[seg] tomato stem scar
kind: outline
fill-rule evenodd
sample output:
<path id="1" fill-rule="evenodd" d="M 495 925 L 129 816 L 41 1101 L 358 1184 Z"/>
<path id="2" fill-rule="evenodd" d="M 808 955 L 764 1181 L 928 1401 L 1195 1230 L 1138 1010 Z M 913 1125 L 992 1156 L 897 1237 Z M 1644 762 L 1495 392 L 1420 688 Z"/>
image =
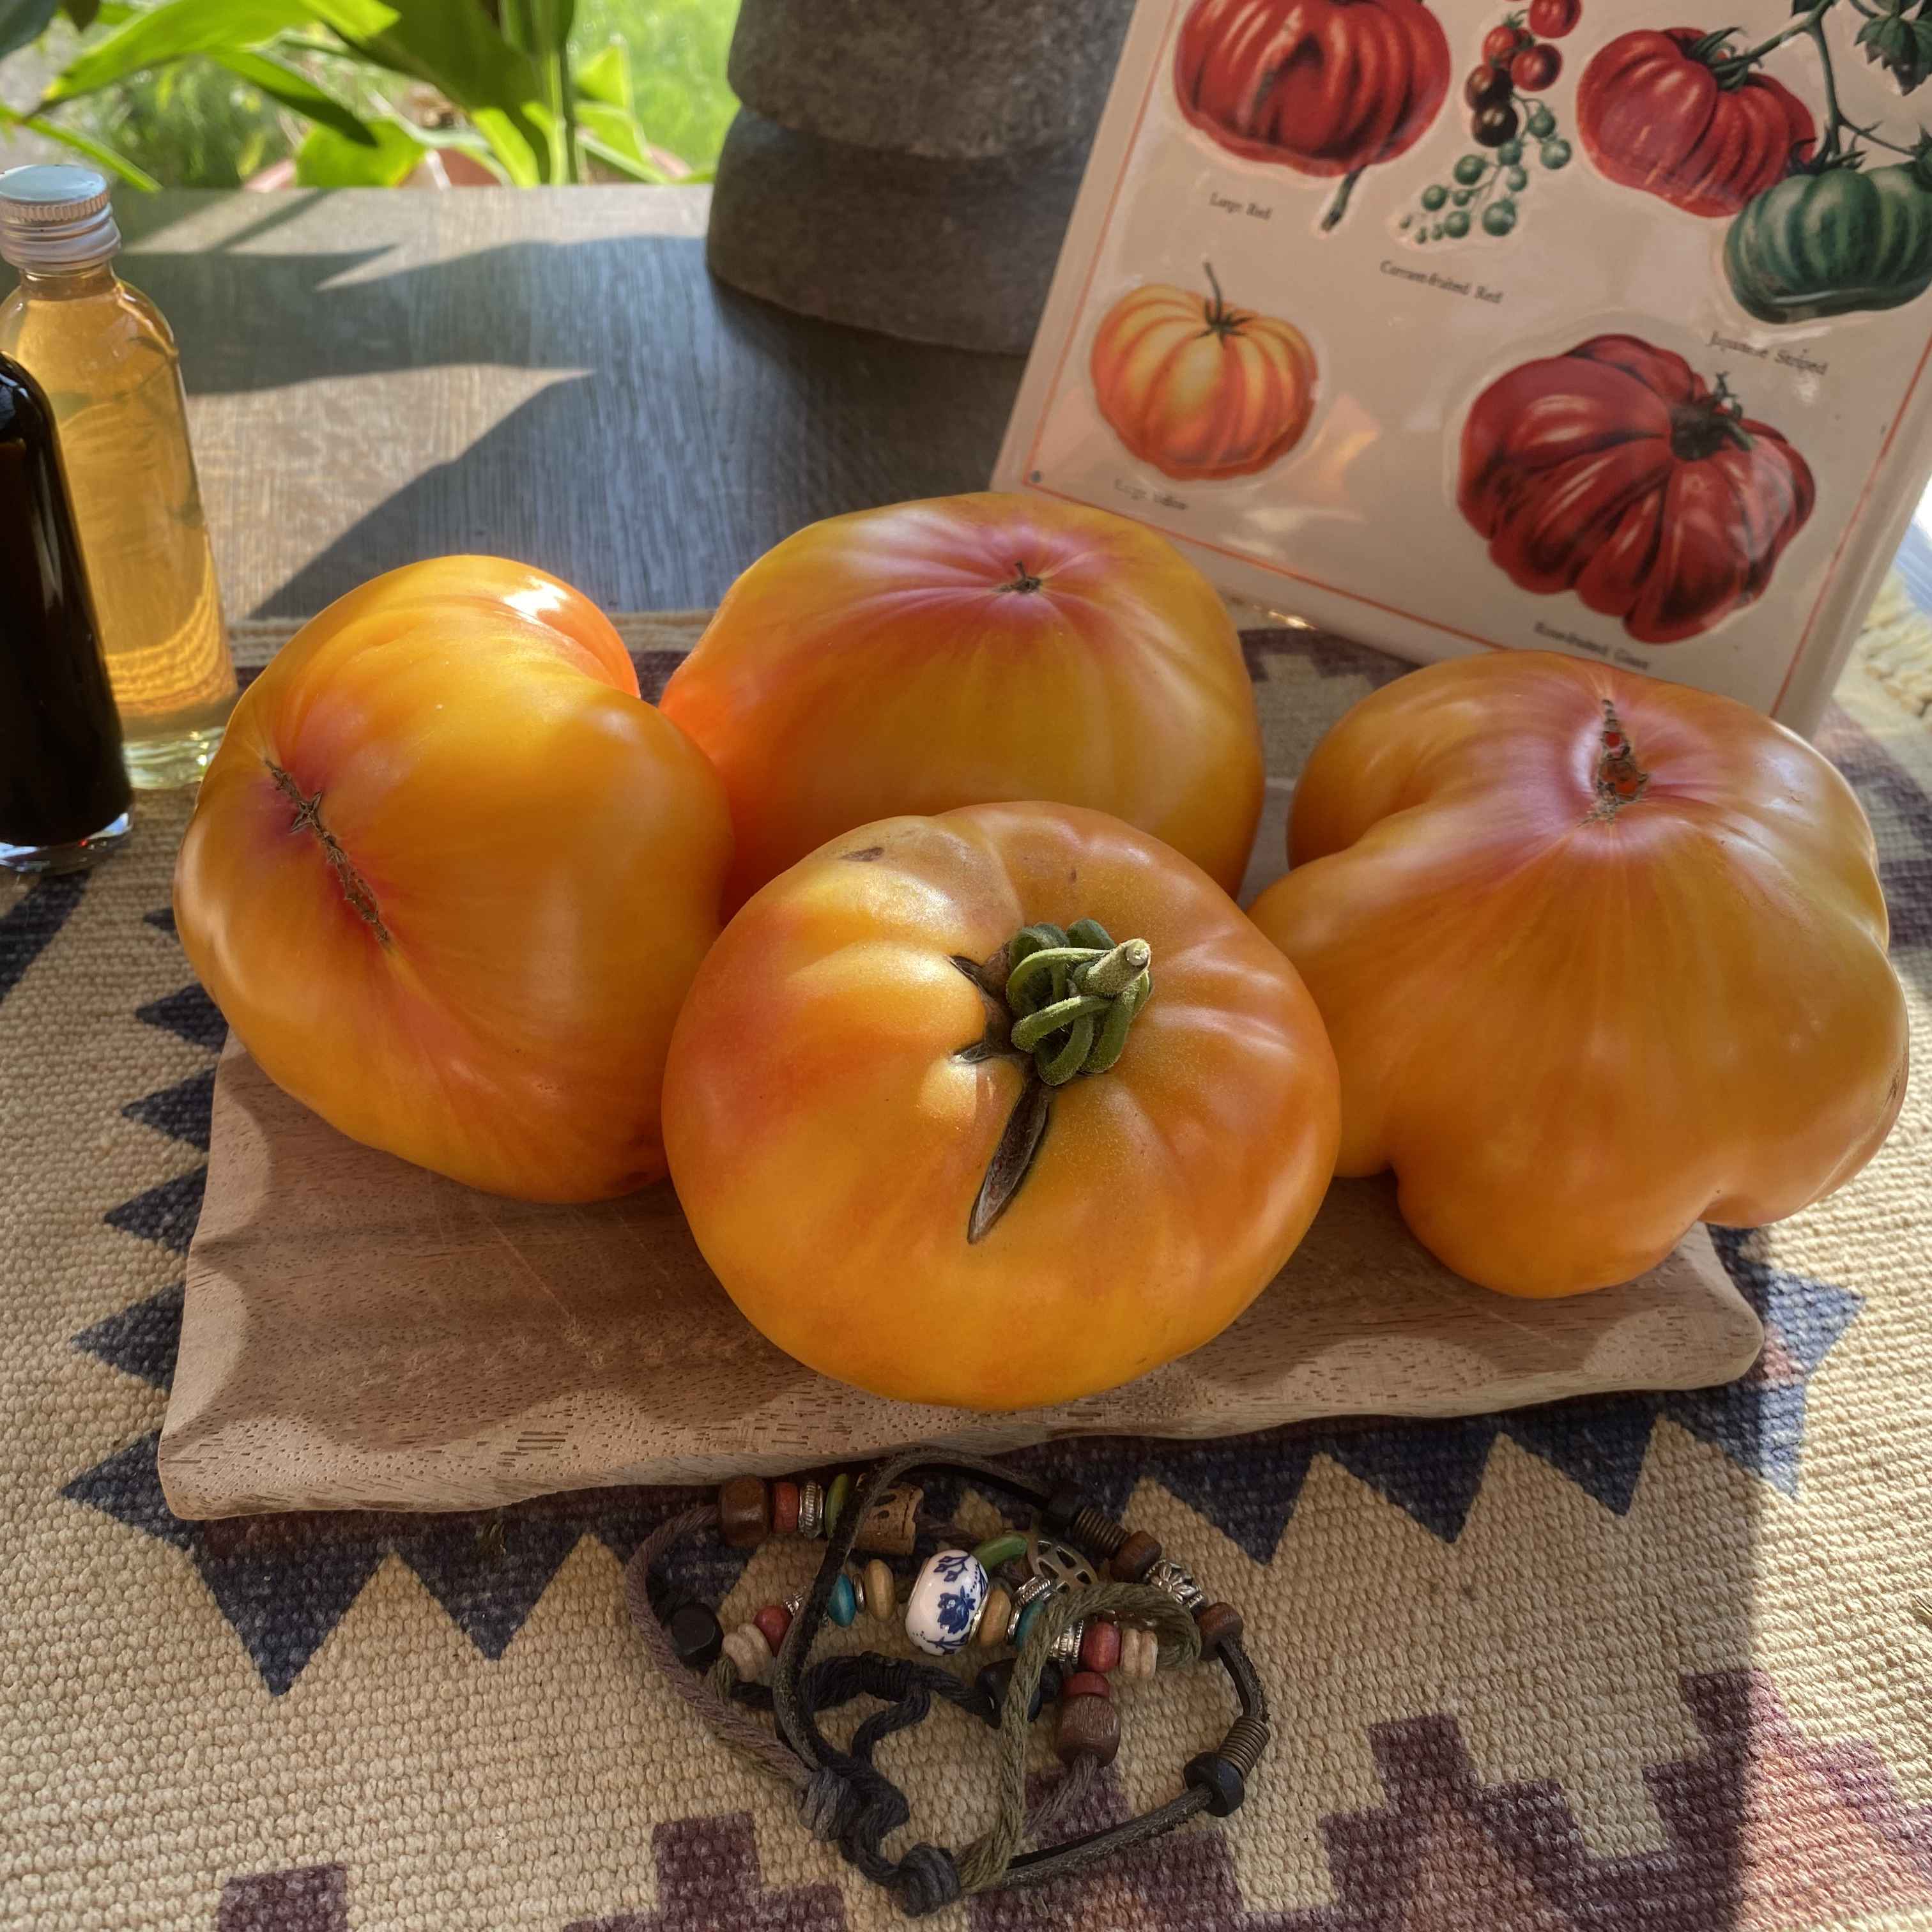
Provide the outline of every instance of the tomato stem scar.
<path id="1" fill-rule="evenodd" d="M 1039 592 L 1042 588 L 1042 580 L 1029 572 L 1023 561 L 1016 561 L 1014 566 L 1015 575 L 1012 580 L 997 586 L 998 592 L 1003 593 L 1028 594 Z"/>
<path id="2" fill-rule="evenodd" d="M 275 784 L 296 806 L 290 829 L 292 833 L 308 830 L 316 837 L 349 904 L 370 927 L 376 940 L 385 946 L 392 943 L 392 935 L 382 920 L 376 900 L 336 837 L 322 821 L 320 810 L 323 794 L 321 790 L 306 796 L 291 774 L 269 760 L 263 761 Z"/>
<path id="3" fill-rule="evenodd" d="M 1604 716 L 1594 781 L 1596 801 L 1586 821 L 1612 820 L 1624 808 L 1640 800 L 1647 788 L 1650 775 L 1637 764 L 1636 752 L 1622 727 L 1612 700 L 1606 699 L 1601 703 Z"/>

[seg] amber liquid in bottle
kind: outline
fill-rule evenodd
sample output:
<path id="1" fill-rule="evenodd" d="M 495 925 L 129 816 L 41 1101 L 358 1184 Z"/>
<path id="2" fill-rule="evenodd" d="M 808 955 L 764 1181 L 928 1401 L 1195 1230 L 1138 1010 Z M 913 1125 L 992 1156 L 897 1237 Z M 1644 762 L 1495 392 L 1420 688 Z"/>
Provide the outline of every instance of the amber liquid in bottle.
<path id="1" fill-rule="evenodd" d="M 73 515 L 56 452 L 52 412 L 44 396 L 20 369 L 0 355 L 0 868 L 28 872 L 70 870 L 85 866 L 126 836 L 130 796 L 116 712 L 96 631 Z"/>
<path id="2" fill-rule="evenodd" d="M 148 299 L 101 263 L 54 272 L 22 272 L 20 287 L 0 306 L 0 348 L 32 373 L 53 405 L 122 734 L 129 775 L 137 788 L 196 782 L 218 742 L 237 688 L 190 446 L 175 344 L 166 322 Z"/>

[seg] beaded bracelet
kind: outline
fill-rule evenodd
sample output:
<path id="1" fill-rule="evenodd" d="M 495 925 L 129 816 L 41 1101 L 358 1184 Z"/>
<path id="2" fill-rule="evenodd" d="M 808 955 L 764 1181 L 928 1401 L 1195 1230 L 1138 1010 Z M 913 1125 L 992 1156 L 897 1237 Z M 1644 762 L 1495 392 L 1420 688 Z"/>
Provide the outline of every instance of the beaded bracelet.
<path id="1" fill-rule="evenodd" d="M 1067 1489 L 1048 1494 L 993 1462 L 933 1449 L 914 1449 L 879 1466 L 857 1489 L 844 1474 L 827 1484 L 739 1477 L 722 1486 L 716 1506 L 701 1506 L 659 1527 L 634 1556 L 626 1582 L 632 1610 L 655 1660 L 722 1741 L 794 1790 L 807 1825 L 916 1916 L 970 1893 L 1042 1881 L 1172 1828 L 1203 1810 L 1225 1816 L 1237 1808 L 1269 1739 L 1265 1696 L 1241 1643 L 1241 1618 L 1230 1605 L 1209 1603 L 1190 1575 L 1144 1532 L 1132 1532 Z M 1119 1720 L 1108 1676 L 1138 1676 L 1208 1657 L 1227 1671 L 1241 1710 L 1218 1748 L 1189 1761 L 1180 1795 L 1141 1817 L 1042 1850 L 1020 1852 L 1020 1843 L 1054 1829 L 1118 1749 Z M 999 1808 L 993 1828 L 958 1853 L 923 1843 L 888 1859 L 880 1842 L 910 1815 L 905 1797 L 872 1763 L 879 1742 L 926 1717 L 935 1696 L 976 1714 L 999 1731 Z M 902 1601 L 888 1557 L 914 1554 L 922 1492 L 899 1479 L 924 1468 L 968 1474 L 1019 1498 L 1037 1512 L 1039 1527 L 928 1556 L 903 1600 L 907 1636 L 933 1657 L 1014 1643 L 1018 1654 L 988 1665 L 970 1684 L 943 1667 L 868 1652 L 808 1661 L 821 1622 L 892 1616 Z M 728 1635 L 708 1607 L 659 1588 L 652 1572 L 676 1540 L 715 1525 L 734 1547 L 752 1548 L 775 1532 L 820 1536 L 829 1546 L 808 1593 L 761 1609 Z M 1068 1774 L 1029 1816 L 1024 1804 L 1028 1727 L 1046 1706 L 1058 1703 L 1057 1751 Z M 861 1694 L 881 1698 L 890 1708 L 864 1720 L 843 1751 L 824 1738 L 817 1718 Z M 746 1710 L 770 1706 L 778 1722 L 776 1737 Z M 848 1567 L 856 1550 L 868 1559 L 856 1578 Z"/>

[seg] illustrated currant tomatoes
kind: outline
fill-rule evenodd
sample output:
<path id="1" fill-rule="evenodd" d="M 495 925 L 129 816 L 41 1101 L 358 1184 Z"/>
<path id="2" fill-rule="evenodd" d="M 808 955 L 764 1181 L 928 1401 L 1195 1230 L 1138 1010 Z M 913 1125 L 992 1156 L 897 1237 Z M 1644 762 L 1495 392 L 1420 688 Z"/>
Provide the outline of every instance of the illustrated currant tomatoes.
<path id="1" fill-rule="evenodd" d="M 1510 76 L 1507 69 L 1486 62 L 1471 70 L 1465 82 L 1464 99 L 1471 107 L 1479 108 L 1499 101 L 1507 101 L 1511 92 Z"/>
<path id="2" fill-rule="evenodd" d="M 1554 83 L 1561 72 L 1562 57 L 1556 48 L 1546 45 L 1536 45 L 1523 49 L 1516 55 L 1509 68 L 1510 78 L 1516 90 L 1524 94 L 1539 93 Z"/>
<path id="3" fill-rule="evenodd" d="M 1758 70 L 1740 75 L 1724 65 L 1727 35 L 1681 28 L 1630 32 L 1610 41 L 1588 62 L 1577 86 L 1578 130 L 1588 158 L 1609 180 L 1653 194 L 1695 215 L 1733 215 L 1811 155 L 1817 132 L 1810 110 L 1780 82 Z"/>
<path id="4" fill-rule="evenodd" d="M 1211 880 L 1172 850 L 1110 817 L 1058 806 L 1016 803 L 885 820 L 836 838 L 772 881 L 732 921 L 683 1006 L 672 1049 L 664 1119 L 674 1181 L 699 1249 L 741 1311 L 777 1346 L 824 1372 L 891 1398 L 1001 1410 L 1066 1400 L 1115 1385 L 1204 1343 L 1234 1319 L 1280 1270 L 1315 1214 L 1333 1172 L 1339 1108 L 1335 1064 L 1313 1004 L 1292 968 Z"/>
<path id="5" fill-rule="evenodd" d="M 1322 177 L 1348 176 L 1401 154 L 1421 137 L 1435 118 L 1450 85 L 1450 50 L 1437 15 L 1420 0 L 1195 0 L 1178 38 L 1173 78 L 1180 106 L 1188 121 L 1233 153 Z"/>
<path id="6" fill-rule="evenodd" d="M 1529 44 L 1530 37 L 1514 18 L 1490 29 L 1482 43 L 1481 52 L 1486 60 L 1500 67 L 1506 67 L 1519 49 Z"/>
<path id="7" fill-rule="evenodd" d="M 1472 137 L 1482 146 L 1498 148 L 1516 136 L 1521 124 L 1517 112 L 1513 104 L 1505 102 L 1480 109 L 1472 120 Z"/>
<path id="8" fill-rule="evenodd" d="M 1314 749 L 1293 797 L 1290 872 L 1256 902 L 1251 916 L 1296 964 L 1324 1016 L 1341 1070 L 1342 1175 L 1394 1170 L 1402 1214 L 1424 1245 L 1468 1279 L 1515 1295 L 1562 1296 L 1628 1280 L 1655 1264 L 1697 1220 L 1752 1228 L 1790 1215 L 1850 1180 L 1886 1138 L 1906 1090 L 1908 1014 L 1892 966 L 1872 832 L 1846 779 L 1802 739 L 1736 700 L 1573 657 L 1508 650 L 1444 662 L 1400 678 L 1352 709 Z"/>
<path id="9" fill-rule="evenodd" d="M 1528 16 L 1529 28 L 1534 34 L 1544 40 L 1562 38 L 1574 30 L 1582 16 L 1582 0 L 1532 0 Z"/>
<path id="10" fill-rule="evenodd" d="M 1496 380 L 1472 406 L 1462 433 L 1458 501 L 1465 517 L 1488 543 L 1490 556 L 1522 589 L 1542 595 L 1574 591 L 1590 609 L 1620 620 L 1630 635 L 1648 644 L 1668 644 L 1703 632 L 1763 594 L 1779 558 L 1807 521 L 1815 500 L 1813 476 L 1802 454 L 1770 425 L 1749 418 L 1720 380 L 1715 392 L 1682 358 L 1629 335 L 1604 335 L 1587 340 L 1565 354 L 1526 362 Z"/>

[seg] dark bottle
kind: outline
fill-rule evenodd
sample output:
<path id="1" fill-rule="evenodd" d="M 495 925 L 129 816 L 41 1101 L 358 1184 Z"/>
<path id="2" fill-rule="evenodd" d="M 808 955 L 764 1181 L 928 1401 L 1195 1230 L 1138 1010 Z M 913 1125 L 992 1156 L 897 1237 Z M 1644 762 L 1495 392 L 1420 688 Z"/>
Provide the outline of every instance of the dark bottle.
<path id="1" fill-rule="evenodd" d="M 89 866 L 127 836 L 130 791 L 122 763 L 120 731 L 77 540 L 72 507 L 58 456 L 52 411 L 43 392 L 17 364 L 0 356 L 0 867 L 20 872 L 66 872 Z"/>

